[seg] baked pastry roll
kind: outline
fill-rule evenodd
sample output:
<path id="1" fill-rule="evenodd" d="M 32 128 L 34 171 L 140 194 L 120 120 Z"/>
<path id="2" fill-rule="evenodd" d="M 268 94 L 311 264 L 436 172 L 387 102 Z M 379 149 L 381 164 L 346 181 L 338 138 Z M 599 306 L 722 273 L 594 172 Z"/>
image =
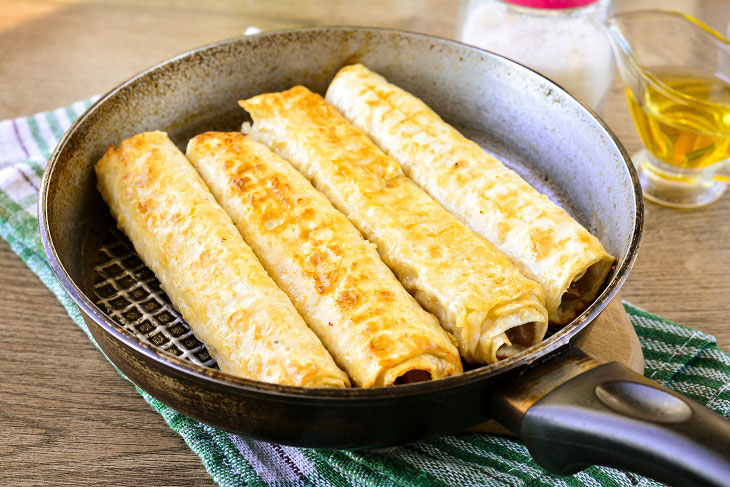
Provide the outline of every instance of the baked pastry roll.
<path id="1" fill-rule="evenodd" d="M 407 175 L 452 213 L 508 256 L 524 275 L 540 283 L 545 292 L 545 302 L 552 323 L 561 324 L 569 322 L 584 310 L 597 295 L 614 261 L 598 240 L 562 209 L 532 187 L 518 175 L 445 122 L 423 102 L 360 64 L 343 67 L 329 86 L 326 97 L 351 123 L 371 136 L 380 148 L 400 163 Z"/>
<path id="2" fill-rule="evenodd" d="M 117 149 L 110 147 L 95 167 L 98 180 L 98 188 L 122 231 L 127 235 L 142 259 L 158 278 L 173 304 L 189 324 L 197 337 L 203 341 L 223 372 L 250 379 L 281 384 L 310 387 L 345 387 L 350 384 L 347 375 L 340 370 L 314 333 L 309 329 L 288 298 L 269 277 L 226 213 L 218 204 L 193 167 L 163 132 L 150 132 L 137 135 L 122 142 Z"/>
<path id="3" fill-rule="evenodd" d="M 444 328 L 456 337 L 462 356 L 469 362 L 490 363 L 540 341 L 546 331 L 547 313 L 543 305 L 543 292 L 536 283 L 522 276 L 507 258 L 486 241 L 471 231 L 404 175 L 396 162 L 379 150 L 369 138 L 351 125 L 318 95 L 300 86 L 284 92 L 261 95 L 239 103 L 252 115 L 253 127 L 246 127 L 253 138 L 273 148 L 313 182 L 314 186 L 325 194 L 333 204 L 348 217 L 367 239 L 376 244 L 382 259 L 394 272 L 403 285 L 423 307 L 437 316 Z"/>
<path id="4" fill-rule="evenodd" d="M 347 219 L 291 165 L 265 146 L 240 133 L 209 132 L 195 137 L 188 143 L 187 156 L 275 282 L 290 298 L 297 309 L 337 362 L 359 387 L 372 387 L 440 378 L 461 373 L 461 362 L 459 353 L 434 316 L 424 311 L 402 286 L 380 258 L 374 246 L 366 241 Z"/>

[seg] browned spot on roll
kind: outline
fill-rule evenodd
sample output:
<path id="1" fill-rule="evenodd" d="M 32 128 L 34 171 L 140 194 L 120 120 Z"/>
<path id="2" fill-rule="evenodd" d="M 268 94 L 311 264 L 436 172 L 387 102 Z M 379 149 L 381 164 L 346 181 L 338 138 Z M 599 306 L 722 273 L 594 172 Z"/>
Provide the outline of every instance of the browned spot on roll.
<path id="1" fill-rule="evenodd" d="M 148 212 L 150 204 L 150 200 L 142 200 L 140 199 L 133 204 L 134 208 L 140 215 L 144 215 Z"/>
<path id="2" fill-rule="evenodd" d="M 357 306 L 359 301 L 359 296 L 355 291 L 351 290 L 346 290 L 341 293 L 337 296 L 336 301 L 342 308 L 349 309 L 353 308 Z"/>
<path id="3" fill-rule="evenodd" d="M 395 380 L 395 385 L 406 384 L 425 381 L 428 381 L 432 379 L 430 372 L 423 370 L 419 370 L 411 370 L 400 376 Z"/>
<path id="4" fill-rule="evenodd" d="M 231 183 L 235 186 L 241 191 L 246 192 L 250 188 L 251 184 L 251 180 L 247 175 L 242 177 L 238 177 L 231 179 Z"/>

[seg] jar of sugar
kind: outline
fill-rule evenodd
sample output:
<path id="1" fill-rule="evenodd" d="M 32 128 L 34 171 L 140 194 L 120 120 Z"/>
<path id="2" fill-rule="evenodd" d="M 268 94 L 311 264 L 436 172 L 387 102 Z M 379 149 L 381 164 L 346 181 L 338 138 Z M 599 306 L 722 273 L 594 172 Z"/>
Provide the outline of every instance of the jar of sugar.
<path id="1" fill-rule="evenodd" d="M 610 43 L 603 24 L 613 8 L 611 0 L 469 0 L 464 4 L 458 36 L 462 42 L 480 47 L 514 60 L 535 70 L 559 84 L 577 98 L 592 108 L 598 110 L 611 85 L 614 74 L 614 65 Z"/>

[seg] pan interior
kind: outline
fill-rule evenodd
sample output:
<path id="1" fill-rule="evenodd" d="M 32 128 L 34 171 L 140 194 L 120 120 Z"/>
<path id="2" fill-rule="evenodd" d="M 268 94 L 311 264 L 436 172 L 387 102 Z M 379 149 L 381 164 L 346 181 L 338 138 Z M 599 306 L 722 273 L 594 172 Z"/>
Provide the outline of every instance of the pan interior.
<path id="1" fill-rule="evenodd" d="M 216 366 L 169 301 L 154 276 L 141 262 L 128 241 L 118 230 L 96 189 L 93 166 L 108 146 L 142 131 L 160 129 L 166 131 L 183 150 L 189 138 L 206 130 L 237 130 L 247 115 L 236 105 L 236 100 L 301 84 L 322 94 L 339 67 L 360 61 L 425 101 L 446 120 L 510 166 L 586 226 L 618 260 L 617 269 L 623 269 L 635 240 L 638 203 L 631 173 L 618 146 L 604 128 L 585 108 L 550 82 L 509 61 L 460 44 L 419 35 L 372 29 L 320 28 L 247 37 L 204 48 L 172 60 L 128 82 L 105 97 L 74 126 L 53 156 L 45 201 L 50 238 L 61 265 L 82 293 L 73 297 L 82 305 L 88 301 L 138 340 L 158 350 L 202 365 Z M 622 278 L 614 272 L 608 282 Z"/>
<path id="2" fill-rule="evenodd" d="M 93 268 L 93 299 L 95 304 L 108 316 L 128 332 L 136 336 L 141 342 L 162 352 L 187 360 L 199 365 L 218 368 L 215 362 L 205 348 L 204 344 L 195 337 L 190 327 L 172 305 L 154 274 L 140 259 L 129 240 L 107 220 L 112 218 L 108 215 L 101 215 L 102 221 L 106 221 L 106 225 L 99 225 L 102 237 L 98 247 L 97 260 Z"/>

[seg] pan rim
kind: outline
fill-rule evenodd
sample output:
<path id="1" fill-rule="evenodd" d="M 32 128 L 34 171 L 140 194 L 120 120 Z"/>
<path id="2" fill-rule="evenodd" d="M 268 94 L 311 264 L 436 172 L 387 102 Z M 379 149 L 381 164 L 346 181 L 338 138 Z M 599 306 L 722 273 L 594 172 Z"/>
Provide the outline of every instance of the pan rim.
<path id="1" fill-rule="evenodd" d="M 495 53 L 443 37 L 391 28 L 347 26 L 322 26 L 271 31 L 247 36 L 240 36 L 204 45 L 169 58 L 133 76 L 105 93 L 76 120 L 63 136 L 52 153 L 41 182 L 38 207 L 40 237 L 51 268 L 76 305 L 117 342 L 141 354 L 174 373 L 186 375 L 199 380 L 210 381 L 236 392 L 247 394 L 262 394 L 272 398 L 325 401 L 382 400 L 395 397 L 419 396 L 434 392 L 477 384 L 488 378 L 528 365 L 565 346 L 605 308 L 624 283 L 635 261 L 642 234 L 644 214 L 643 199 L 636 171 L 626 150 L 613 132 L 595 112 L 571 95 L 558 84 L 525 66 Z M 209 50 L 263 37 L 272 37 L 301 32 L 323 32 L 332 31 L 377 32 L 433 41 L 488 55 L 514 66 L 519 70 L 525 70 L 558 88 L 562 95 L 578 103 L 594 119 L 612 144 L 617 148 L 632 181 L 635 210 L 633 231 L 626 252 L 626 257 L 616 268 L 610 281 L 598 297 L 575 319 L 552 336 L 508 359 L 468 371 L 462 374 L 432 381 L 386 387 L 333 389 L 325 388 L 309 388 L 268 383 L 238 377 L 181 359 L 145 345 L 134 335 L 113 322 L 76 284 L 61 262 L 52 239 L 48 219 L 48 191 L 53 173 L 63 151 L 71 138 L 98 107 L 117 94 L 152 73 L 174 63 Z"/>

